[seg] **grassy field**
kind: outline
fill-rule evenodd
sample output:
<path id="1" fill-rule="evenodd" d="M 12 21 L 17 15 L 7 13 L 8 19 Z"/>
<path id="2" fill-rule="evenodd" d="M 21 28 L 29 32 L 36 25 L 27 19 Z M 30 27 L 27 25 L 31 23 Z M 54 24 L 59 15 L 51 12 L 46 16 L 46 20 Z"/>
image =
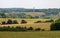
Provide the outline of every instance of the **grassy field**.
<path id="1" fill-rule="evenodd" d="M 0 38 L 60 38 L 60 31 L 37 31 L 35 32 L 0 32 Z"/>

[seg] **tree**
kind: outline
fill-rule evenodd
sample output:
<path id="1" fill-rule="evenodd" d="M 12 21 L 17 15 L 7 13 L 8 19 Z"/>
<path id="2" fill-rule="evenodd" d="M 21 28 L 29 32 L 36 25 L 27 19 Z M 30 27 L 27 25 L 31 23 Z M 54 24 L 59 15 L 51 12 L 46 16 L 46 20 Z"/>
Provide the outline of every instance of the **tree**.
<path id="1" fill-rule="evenodd" d="M 35 16 L 35 18 L 39 18 L 39 16 Z"/>
<path id="2" fill-rule="evenodd" d="M 21 24 L 23 24 L 27 23 L 24 19 L 23 21 L 22 19 Z"/>
<path id="3" fill-rule="evenodd" d="M 33 30 L 33 28 L 31 27 L 29 27 L 28 30 Z"/>
<path id="4" fill-rule="evenodd" d="M 35 31 L 40 31 L 41 29 L 40 28 L 36 28 Z"/>
<path id="5" fill-rule="evenodd" d="M 17 20 L 13 20 L 13 24 L 18 24 Z"/>
<path id="6" fill-rule="evenodd" d="M 7 24 L 12 24 L 12 20 L 9 19 L 7 22 Z"/>
<path id="7" fill-rule="evenodd" d="M 50 27 L 50 30 L 60 30 L 60 22 L 54 22 L 56 23 L 52 23 Z"/>
<path id="8" fill-rule="evenodd" d="M 34 22 L 37 23 L 41 23 L 41 21 L 36 21 L 38 22 Z"/>
<path id="9" fill-rule="evenodd" d="M 6 24 L 5 20 L 4 22 L 3 20 L 2 24 Z"/>

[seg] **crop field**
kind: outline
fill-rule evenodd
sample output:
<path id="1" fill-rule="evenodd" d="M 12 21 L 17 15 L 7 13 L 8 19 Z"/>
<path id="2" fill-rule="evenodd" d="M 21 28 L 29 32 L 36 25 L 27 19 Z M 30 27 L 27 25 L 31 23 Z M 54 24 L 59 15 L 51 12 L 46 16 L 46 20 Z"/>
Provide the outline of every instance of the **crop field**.
<path id="1" fill-rule="evenodd" d="M 47 30 L 50 30 L 50 27 L 51 23 L 50 22 L 46 23 L 35 23 L 33 22 L 42 21 L 43 22 L 47 20 L 51 20 L 49 19 L 26 19 L 14 18 L 0 18 L 0 24 L 2 21 L 6 21 L 6 23 L 8 19 L 15 20 L 17 20 L 19 24 L 10 24 L 4 25 L 0 25 L 0 27 L 7 26 L 13 27 L 11 26 L 15 27 L 17 26 L 24 27 L 28 27 L 26 28 L 33 27 L 35 30 L 35 28 L 39 28 Z M 21 20 L 23 20 L 27 21 L 27 24 L 21 24 Z"/>
<path id="2" fill-rule="evenodd" d="M 39 23 L 37 24 L 10 24 L 4 25 L 0 25 L 0 27 L 7 26 L 14 27 L 18 26 L 23 27 L 28 27 L 26 28 L 33 27 L 35 29 L 36 28 L 40 28 L 46 30 L 50 30 L 50 27 L 51 23 Z"/>
<path id="3" fill-rule="evenodd" d="M 32 31 L 34 32 L 0 32 L 0 38 L 60 38 L 60 31 L 34 31 L 36 32 Z"/>
<path id="4" fill-rule="evenodd" d="M 28 27 L 26 28 L 33 27 L 35 30 L 35 28 L 39 28 L 47 30 L 51 30 L 50 29 L 51 22 L 47 22 L 47 24 L 45 21 L 45 24 L 44 21 L 49 20 L 51 19 L 40 19 L 42 18 L 38 19 L 26 19 L 16 18 L 0 18 L 0 27 L 4 26 L 8 26 L 13 27 L 11 26 L 16 27 L 17 26 L 24 27 Z M 16 21 L 20 24 L 13 24 L 1 25 L 2 20 L 3 21 L 7 22 L 9 19 L 14 20 L 18 20 Z M 25 24 L 21 24 L 21 20 L 24 20 L 28 22 Z M 36 22 L 39 21 L 43 22 L 43 23 L 33 23 Z M 55 18 L 54 20 L 56 20 Z"/>
<path id="5" fill-rule="evenodd" d="M 19 24 L 20 22 L 21 24 L 21 20 L 26 20 L 28 24 L 34 23 L 34 22 L 38 21 L 42 21 L 42 22 L 47 20 L 51 20 L 49 19 L 25 19 L 21 18 L 23 19 L 19 18 L 0 18 L 0 24 L 2 21 L 6 21 L 10 19 L 13 20 L 17 20 Z"/>
<path id="6" fill-rule="evenodd" d="M 28 27 L 26 28 L 33 27 L 35 29 L 36 28 L 40 28 L 48 31 L 33 31 L 21 32 L 8 32 L 10 31 L 6 32 L 8 31 L 1 32 L 0 30 L 0 38 L 60 38 L 60 31 L 49 31 L 50 29 L 51 22 L 43 23 L 33 23 L 37 21 L 42 21 L 43 22 L 47 20 L 51 20 L 49 19 L 26 19 L 14 18 L 0 18 L 0 23 L 3 21 L 6 21 L 7 23 L 8 19 L 15 20 L 17 20 L 19 24 L 12 24 L 2 25 L 0 24 L 0 27 L 7 26 L 13 27 L 11 26 L 16 27 L 17 26 L 24 27 Z M 27 24 L 21 24 L 21 20 L 26 20 L 27 22 Z"/>

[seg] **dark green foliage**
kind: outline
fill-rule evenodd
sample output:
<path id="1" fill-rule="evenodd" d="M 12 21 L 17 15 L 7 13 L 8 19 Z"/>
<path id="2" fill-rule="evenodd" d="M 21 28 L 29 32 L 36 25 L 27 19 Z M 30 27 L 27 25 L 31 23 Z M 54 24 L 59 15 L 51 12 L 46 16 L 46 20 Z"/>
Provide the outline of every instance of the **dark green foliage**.
<path id="1" fill-rule="evenodd" d="M 56 28 L 55 24 L 56 23 L 52 23 L 50 27 L 50 30 L 55 30 L 56 29 L 55 26 Z"/>
<path id="2" fill-rule="evenodd" d="M 40 31 L 41 29 L 42 28 L 39 28 L 33 29 L 33 27 L 29 27 L 29 28 L 17 26 L 16 27 L 4 26 L 2 27 L 0 27 L 0 31 L 12 31 L 16 32 L 23 31 L 21 32 L 30 31 Z M 42 29 L 42 31 L 44 31 L 44 29 Z"/>
<path id="3" fill-rule="evenodd" d="M 16 18 L 16 17 L 20 18 L 25 18 L 27 15 L 25 13 L 21 14 L 20 12 L 32 12 L 33 13 L 33 10 L 35 11 L 34 12 L 40 12 L 38 13 L 43 12 L 46 14 L 41 16 L 39 15 L 36 16 L 36 14 L 34 17 L 32 15 L 28 17 L 30 18 L 36 18 L 45 17 L 49 17 L 50 18 L 52 13 L 53 16 L 59 14 L 60 10 L 60 7 L 59 9 L 55 8 L 51 9 L 52 8 L 47 9 L 30 9 L 20 8 L 0 8 L 0 19 L 1 17 L 4 18 L 12 18 L 10 17 Z M 14 13 L 13 14 L 13 12 L 14 12 Z M 18 12 L 20 13 L 17 13 Z M 7 14 L 6 15 L 6 13 L 7 13 Z M 15 13 L 17 14 L 14 14 Z M 22 16 L 23 16 L 24 17 L 22 17 Z M 58 15 L 58 17 L 59 17 L 59 16 Z M 31 17 L 31 16 L 32 16 L 32 17 Z"/>
<path id="4" fill-rule="evenodd" d="M 2 18 L 6 18 L 6 15 L 4 13 L 0 13 L 0 15 Z"/>
<path id="5" fill-rule="evenodd" d="M 0 27 L 0 31 L 10 31 L 11 30 L 9 26 L 8 27 L 4 26 L 5 27 Z"/>
<path id="6" fill-rule="evenodd" d="M 41 29 L 40 28 L 36 28 L 35 31 L 40 31 Z"/>
<path id="7" fill-rule="evenodd" d="M 16 31 L 25 31 L 25 28 L 17 26 L 16 29 Z"/>
<path id="8" fill-rule="evenodd" d="M 5 20 L 4 22 L 3 20 L 2 24 L 6 24 Z"/>
<path id="9" fill-rule="evenodd" d="M 60 21 L 60 17 L 59 19 L 54 22 L 59 22 Z"/>
<path id="10" fill-rule="evenodd" d="M 41 23 L 41 21 L 36 21 L 38 22 L 34 22 L 37 23 Z"/>
<path id="11" fill-rule="evenodd" d="M 13 20 L 13 24 L 18 24 L 17 20 Z"/>
<path id="12" fill-rule="evenodd" d="M 22 27 L 25 29 L 22 31 L 27 31 L 27 28 L 26 27 Z"/>
<path id="13" fill-rule="evenodd" d="M 51 30 L 60 30 L 60 22 L 54 22 L 56 23 L 52 23 L 50 27 L 51 27 Z"/>
<path id="14" fill-rule="evenodd" d="M 21 20 L 21 24 L 23 24 L 28 23 L 24 20 Z"/>
<path id="15" fill-rule="evenodd" d="M 9 27 L 3 26 L 5 27 L 0 27 L 0 31 L 27 31 L 25 28 L 18 26 L 16 28 L 8 26 Z"/>
<path id="16" fill-rule="evenodd" d="M 30 27 L 26 30 L 34 30 L 32 29 L 34 28 Z"/>
<path id="17" fill-rule="evenodd" d="M 12 24 L 12 20 L 9 19 L 7 22 L 7 24 Z"/>
<path id="18" fill-rule="evenodd" d="M 4 21 L 1 23 L 4 24 L 18 24 L 17 20 L 13 20 L 13 21 L 9 19 L 7 22 L 7 23 Z"/>
<path id="19" fill-rule="evenodd" d="M 45 31 L 45 29 L 41 29 L 41 31 Z"/>
<path id="20" fill-rule="evenodd" d="M 39 16 L 35 16 L 35 18 L 39 18 Z"/>

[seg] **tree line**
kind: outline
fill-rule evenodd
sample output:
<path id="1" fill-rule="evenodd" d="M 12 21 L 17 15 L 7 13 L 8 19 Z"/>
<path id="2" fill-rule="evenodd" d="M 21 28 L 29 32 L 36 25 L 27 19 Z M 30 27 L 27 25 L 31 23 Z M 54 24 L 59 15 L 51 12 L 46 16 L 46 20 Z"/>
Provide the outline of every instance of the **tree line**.
<path id="1" fill-rule="evenodd" d="M 13 17 L 23 18 L 41 18 L 38 16 L 34 16 L 34 17 L 30 15 L 26 15 L 25 13 L 23 14 L 17 14 L 14 16 L 13 11 L 15 13 L 20 12 L 18 13 L 23 12 L 44 12 L 46 15 L 43 16 L 50 16 L 52 13 L 52 15 L 56 15 L 59 14 L 60 10 L 60 7 L 59 9 L 55 8 L 43 9 L 31 9 L 19 8 L 0 8 L 0 17 L 5 18 L 5 17 L 9 18 Z M 9 13 L 7 15 L 4 13 Z M 1 14 L 2 13 L 4 14 Z M 10 13 L 12 14 L 9 14 Z M 27 16 L 28 16 L 29 17 L 27 17 Z"/>

